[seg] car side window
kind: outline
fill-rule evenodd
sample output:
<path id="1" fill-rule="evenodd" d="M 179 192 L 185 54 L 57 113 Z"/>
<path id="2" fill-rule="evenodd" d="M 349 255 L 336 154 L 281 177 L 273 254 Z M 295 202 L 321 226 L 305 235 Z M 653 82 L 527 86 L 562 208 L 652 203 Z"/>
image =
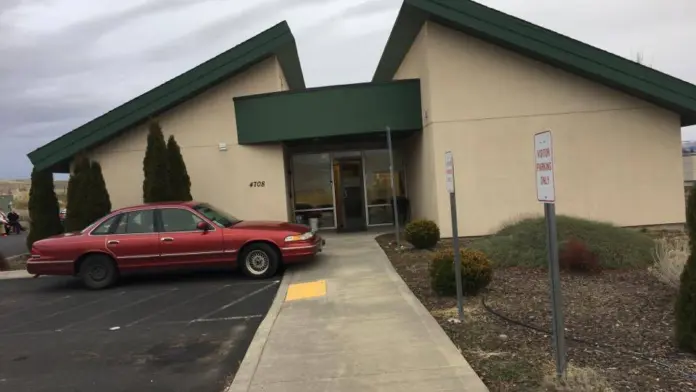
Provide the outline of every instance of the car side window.
<path id="1" fill-rule="evenodd" d="M 188 210 L 176 208 L 165 208 L 160 210 L 163 228 L 163 232 L 179 232 L 198 231 L 197 224 L 203 220 Z"/>
<path id="2" fill-rule="evenodd" d="M 103 222 L 96 228 L 91 232 L 91 235 L 104 235 L 108 234 L 112 232 L 114 228 L 114 226 L 118 221 L 125 214 L 119 214 L 109 218 Z"/>
<path id="3" fill-rule="evenodd" d="M 154 225 L 154 210 L 150 209 L 146 210 L 132 211 L 124 214 L 124 218 L 119 223 L 119 225 L 114 234 L 138 234 L 151 233 L 155 232 Z"/>

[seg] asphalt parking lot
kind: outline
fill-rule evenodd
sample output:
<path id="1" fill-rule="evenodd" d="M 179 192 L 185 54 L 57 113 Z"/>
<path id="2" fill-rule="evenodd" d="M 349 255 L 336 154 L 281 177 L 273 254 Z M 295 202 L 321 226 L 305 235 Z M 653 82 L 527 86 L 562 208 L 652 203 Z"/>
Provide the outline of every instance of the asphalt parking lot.
<path id="1" fill-rule="evenodd" d="M 229 272 L 149 277 L 131 277 L 112 289 L 101 291 L 87 291 L 73 278 L 43 277 L 34 279 L 0 280 L 0 390 L 18 392 L 26 391 L 79 392 L 172 391 L 221 392 L 232 379 L 258 326 L 271 305 L 279 284 L 279 277 L 263 281 L 253 281 Z"/>
<path id="2" fill-rule="evenodd" d="M 28 252 L 26 245 L 26 239 L 27 233 L 25 232 L 18 235 L 14 234 L 5 236 L 1 235 L 4 234 L 4 230 L 0 227 L 0 253 L 6 257 L 10 257 L 20 255 Z"/>

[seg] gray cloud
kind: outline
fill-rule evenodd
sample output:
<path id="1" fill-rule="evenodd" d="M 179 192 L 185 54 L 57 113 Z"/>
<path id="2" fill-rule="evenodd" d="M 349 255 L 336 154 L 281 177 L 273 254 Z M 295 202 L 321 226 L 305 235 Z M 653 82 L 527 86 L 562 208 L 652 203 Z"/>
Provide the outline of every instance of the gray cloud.
<path id="1" fill-rule="evenodd" d="M 3 150 L 0 177 L 26 177 L 31 169 L 25 154 L 43 144 L 227 49 L 282 20 L 288 21 L 296 37 L 305 77 L 309 86 L 367 81 L 372 75 L 401 4 L 401 0 L 257 0 L 248 3 L 226 0 L 92 0 L 90 9 L 67 9 L 72 0 L 1 0 L 0 6 L 0 134 Z M 696 2 L 685 0 L 636 2 L 631 0 L 594 1 L 586 0 L 481 0 L 485 4 L 629 58 L 641 51 L 650 66 L 696 83 L 696 56 L 683 48 L 696 40 L 696 29 L 689 18 L 696 10 Z M 687 138 L 696 138 L 696 129 L 683 131 Z M 79 18 L 95 13 L 99 16 Z"/>

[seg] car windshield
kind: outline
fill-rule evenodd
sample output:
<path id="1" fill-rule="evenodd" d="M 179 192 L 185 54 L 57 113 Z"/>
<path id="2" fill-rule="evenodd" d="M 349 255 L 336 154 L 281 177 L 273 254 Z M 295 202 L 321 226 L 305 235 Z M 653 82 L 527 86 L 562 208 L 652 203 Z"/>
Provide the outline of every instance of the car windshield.
<path id="1" fill-rule="evenodd" d="M 208 204 L 199 204 L 192 207 L 203 215 L 217 225 L 221 227 L 230 227 L 242 221 L 241 220 L 214 207 Z"/>

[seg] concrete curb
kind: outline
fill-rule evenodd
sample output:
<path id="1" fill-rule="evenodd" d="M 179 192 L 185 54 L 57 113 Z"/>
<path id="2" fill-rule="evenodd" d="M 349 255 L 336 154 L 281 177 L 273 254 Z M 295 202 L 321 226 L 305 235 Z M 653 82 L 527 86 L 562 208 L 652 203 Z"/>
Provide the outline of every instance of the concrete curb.
<path id="1" fill-rule="evenodd" d="M 489 392 L 489 390 L 463 356 L 461 352 L 454 344 L 438 323 L 430 313 L 412 292 L 395 269 L 382 249 L 384 257 L 381 258 L 390 280 L 394 282 L 398 287 L 400 293 L 405 300 L 419 317 L 426 328 L 431 338 L 436 344 L 439 350 L 451 366 L 460 368 L 464 371 L 466 375 L 462 376 L 465 380 L 467 392 Z"/>
<path id="2" fill-rule="evenodd" d="M 21 279 L 32 278 L 35 276 L 30 274 L 25 270 L 15 270 L 11 271 L 4 271 L 0 272 L 0 280 L 13 279 Z M 29 252 L 24 254 L 8 257 L 6 259 L 9 263 L 23 257 L 29 256 Z"/>
<path id="3" fill-rule="evenodd" d="M 268 312 L 259 326 L 232 382 L 224 392 L 246 392 L 250 389 L 252 380 L 255 374 L 269 336 L 282 307 L 292 278 L 293 272 L 286 269 L 285 273 L 279 287 L 273 302 Z"/>

